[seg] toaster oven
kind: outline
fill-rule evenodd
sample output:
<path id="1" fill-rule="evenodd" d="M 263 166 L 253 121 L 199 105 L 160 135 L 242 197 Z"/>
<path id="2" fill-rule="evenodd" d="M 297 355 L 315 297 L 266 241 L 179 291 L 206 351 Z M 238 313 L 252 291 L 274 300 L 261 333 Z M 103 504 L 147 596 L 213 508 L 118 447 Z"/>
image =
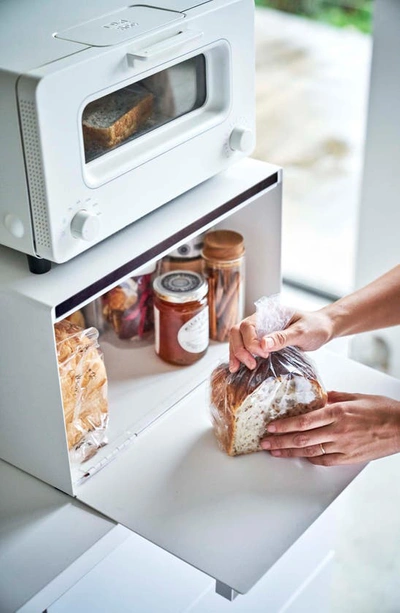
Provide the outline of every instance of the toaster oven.
<path id="1" fill-rule="evenodd" d="M 250 153 L 254 146 L 254 59 L 253 30 L 254 6 L 251 0 L 153 0 L 151 4 L 121 5 L 120 0 L 104 0 L 87 4 L 72 0 L 67 7 L 49 0 L 18 3 L 7 0 L 0 6 L 0 31 L 2 43 L 0 66 L 0 133 L 0 243 L 27 254 L 32 272 L 45 272 L 52 263 L 63 263 L 219 172 Z"/>

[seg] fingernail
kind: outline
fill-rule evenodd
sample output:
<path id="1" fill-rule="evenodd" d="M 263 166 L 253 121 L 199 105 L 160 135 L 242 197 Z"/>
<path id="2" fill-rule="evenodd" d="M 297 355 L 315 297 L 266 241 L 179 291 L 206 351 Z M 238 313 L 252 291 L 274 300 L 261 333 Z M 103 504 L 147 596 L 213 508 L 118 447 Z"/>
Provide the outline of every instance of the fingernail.
<path id="1" fill-rule="evenodd" d="M 264 449 L 270 449 L 271 445 L 271 442 L 267 440 L 261 442 L 261 447 Z"/>
<path id="2" fill-rule="evenodd" d="M 274 450 L 270 452 L 272 454 L 270 455 L 277 456 L 281 456 L 281 451 L 279 450 Z"/>
<path id="3" fill-rule="evenodd" d="M 271 424 L 267 426 L 267 431 L 270 432 L 276 432 L 276 426 L 273 424 Z"/>
<path id="4" fill-rule="evenodd" d="M 267 349 L 271 349 L 274 345 L 275 344 L 273 339 L 270 337 L 266 337 L 264 340 L 265 345 Z"/>

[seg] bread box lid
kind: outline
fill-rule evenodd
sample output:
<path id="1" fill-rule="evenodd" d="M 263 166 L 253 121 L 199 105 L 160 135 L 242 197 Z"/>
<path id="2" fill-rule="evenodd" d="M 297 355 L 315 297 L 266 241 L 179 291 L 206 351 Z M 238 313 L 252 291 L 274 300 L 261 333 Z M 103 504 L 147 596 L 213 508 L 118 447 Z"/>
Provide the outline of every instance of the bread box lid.
<path id="1" fill-rule="evenodd" d="M 305 460 L 275 458 L 263 452 L 230 458 L 218 448 L 211 425 L 208 404 L 208 379 L 198 386 L 137 436 L 129 448 L 120 453 L 116 460 L 78 487 L 77 495 L 80 500 L 187 562 L 236 592 L 246 593 L 275 563 L 313 523 L 364 467 L 360 464 L 351 466 L 329 467 L 315 466 Z M 389 394 L 400 397 L 400 384 L 390 378 L 340 356 L 320 351 L 316 363 L 322 379 L 329 388 Z"/>
<path id="2" fill-rule="evenodd" d="M 153 30 L 184 19 L 185 15 L 181 12 L 142 5 L 134 5 L 104 15 L 53 34 L 57 38 L 99 47 L 115 45 L 136 38 Z"/>

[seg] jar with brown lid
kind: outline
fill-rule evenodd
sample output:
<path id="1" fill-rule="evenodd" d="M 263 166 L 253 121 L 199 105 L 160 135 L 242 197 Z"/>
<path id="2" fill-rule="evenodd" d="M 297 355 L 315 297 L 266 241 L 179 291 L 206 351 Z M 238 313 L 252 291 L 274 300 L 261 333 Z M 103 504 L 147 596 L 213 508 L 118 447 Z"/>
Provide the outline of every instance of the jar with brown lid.
<path id="1" fill-rule="evenodd" d="M 202 253 L 205 265 L 204 273 L 208 281 L 209 288 L 208 297 L 209 306 L 210 338 L 219 341 L 228 341 L 231 327 L 240 321 L 244 315 L 245 265 L 245 249 L 243 236 L 237 232 L 229 230 L 216 230 L 206 234 L 204 238 L 204 244 Z"/>
<path id="2" fill-rule="evenodd" d="M 197 273 L 180 270 L 166 273 L 156 278 L 153 283 L 154 301 L 155 349 L 158 356 L 167 362 L 179 365 L 189 365 L 197 361 L 206 353 L 209 342 L 209 326 L 207 296 L 208 286 L 203 276 Z"/>

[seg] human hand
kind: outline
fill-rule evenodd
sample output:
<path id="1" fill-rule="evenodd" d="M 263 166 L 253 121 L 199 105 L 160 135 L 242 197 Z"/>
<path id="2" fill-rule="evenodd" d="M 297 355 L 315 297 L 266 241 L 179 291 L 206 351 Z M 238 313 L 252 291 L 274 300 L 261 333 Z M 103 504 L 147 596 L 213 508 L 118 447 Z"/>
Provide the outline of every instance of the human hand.
<path id="1" fill-rule="evenodd" d="M 267 427 L 269 435 L 263 439 L 261 446 L 276 457 L 304 457 L 316 465 L 330 466 L 365 462 L 400 452 L 400 402 L 383 396 L 329 392 L 327 406 L 300 416 L 276 420 Z"/>
<path id="2" fill-rule="evenodd" d="M 305 351 L 317 349 L 330 340 L 333 335 L 333 324 L 325 309 L 312 312 L 296 312 L 291 319 L 285 330 L 276 331 L 263 338 L 259 342 L 256 332 L 256 313 L 231 328 L 230 332 L 229 349 L 229 368 L 232 373 L 237 371 L 242 363 L 250 369 L 255 369 L 256 363 L 254 356 L 267 357 L 270 352 L 279 350 L 289 345 L 296 346 Z"/>

